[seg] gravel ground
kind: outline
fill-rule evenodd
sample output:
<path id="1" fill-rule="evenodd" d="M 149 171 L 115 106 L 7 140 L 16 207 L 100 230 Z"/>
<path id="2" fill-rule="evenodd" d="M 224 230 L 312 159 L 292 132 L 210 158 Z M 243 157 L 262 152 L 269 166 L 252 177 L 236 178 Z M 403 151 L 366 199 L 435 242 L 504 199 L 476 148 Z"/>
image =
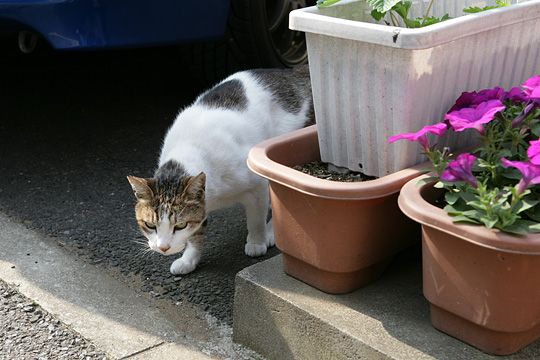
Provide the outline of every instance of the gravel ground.
<path id="1" fill-rule="evenodd" d="M 266 256 L 256 259 L 245 256 L 243 250 L 247 234 L 243 210 L 235 208 L 217 212 L 209 218 L 207 242 L 201 263 L 196 271 L 183 277 L 175 277 L 169 273 L 169 266 L 175 258 L 143 253 L 143 248 L 135 242 L 144 239 L 138 231 L 134 217 L 134 199 L 126 175 L 151 176 L 155 168 L 163 136 L 180 108 L 190 103 L 202 89 L 194 85 L 175 65 L 174 58 L 168 52 L 146 51 L 96 54 L 76 54 L 64 53 L 49 57 L 0 59 L 2 80 L 0 93 L 0 209 L 29 228 L 55 238 L 58 243 L 87 261 L 107 269 L 115 276 L 133 287 L 174 304 L 185 300 L 195 304 L 225 324 L 231 325 L 235 274 L 241 269 L 279 253 L 273 248 Z"/>
<path id="2" fill-rule="evenodd" d="M 54 359 L 108 359 L 106 354 L 97 350 L 94 346 L 69 327 L 65 325 L 17 291 L 14 287 L 0 280 L 0 360 L 27 359 L 37 360 Z"/>

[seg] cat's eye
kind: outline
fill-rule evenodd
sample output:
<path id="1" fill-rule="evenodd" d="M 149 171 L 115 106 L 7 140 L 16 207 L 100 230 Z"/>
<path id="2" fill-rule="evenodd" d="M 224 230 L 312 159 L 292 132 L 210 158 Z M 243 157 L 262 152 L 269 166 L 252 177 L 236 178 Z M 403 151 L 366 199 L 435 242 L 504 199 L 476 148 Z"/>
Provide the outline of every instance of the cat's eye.
<path id="1" fill-rule="evenodd" d="M 177 231 L 185 229 L 187 227 L 187 223 L 183 222 L 179 223 L 178 223 L 174 226 L 174 230 L 173 233 Z"/>
<path id="2" fill-rule="evenodd" d="M 152 230 L 156 230 L 156 226 L 153 224 L 146 222 L 144 222 L 145 226 L 149 229 Z"/>

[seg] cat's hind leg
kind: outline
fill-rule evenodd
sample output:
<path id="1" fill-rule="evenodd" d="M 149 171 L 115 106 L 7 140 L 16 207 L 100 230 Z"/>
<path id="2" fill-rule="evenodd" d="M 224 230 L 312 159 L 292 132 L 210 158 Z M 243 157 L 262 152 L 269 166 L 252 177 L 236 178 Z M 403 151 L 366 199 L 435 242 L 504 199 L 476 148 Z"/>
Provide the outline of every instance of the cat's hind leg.
<path id="1" fill-rule="evenodd" d="M 268 222 L 266 224 L 266 235 L 267 245 L 268 247 L 272 247 L 275 245 L 275 241 L 273 227 L 273 221 L 271 217 Z"/>
<path id="2" fill-rule="evenodd" d="M 269 205 L 268 188 L 267 183 L 262 183 L 251 191 L 245 192 L 241 199 L 241 202 L 245 207 L 248 232 L 245 248 L 245 254 L 252 257 L 260 256 L 266 254 L 267 250 L 267 247 L 273 245 L 273 236 L 270 240 L 268 236 L 266 218 Z"/>

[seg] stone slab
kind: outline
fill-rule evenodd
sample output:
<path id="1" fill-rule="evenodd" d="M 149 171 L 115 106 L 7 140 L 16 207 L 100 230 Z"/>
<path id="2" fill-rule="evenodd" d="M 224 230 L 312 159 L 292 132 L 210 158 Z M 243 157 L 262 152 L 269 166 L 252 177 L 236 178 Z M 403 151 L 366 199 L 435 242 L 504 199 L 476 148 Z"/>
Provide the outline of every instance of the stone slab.
<path id="1" fill-rule="evenodd" d="M 281 255 L 244 269 L 237 275 L 234 316 L 234 340 L 249 347 L 270 359 L 391 359 L 410 360 L 433 359 L 449 360 L 530 359 L 540 358 L 540 341 L 535 342 L 516 354 L 504 357 L 488 355 L 433 328 L 429 316 L 429 306 L 422 293 L 421 260 L 419 249 L 414 249 L 396 258 L 380 280 L 350 294 L 342 295 L 328 295 L 288 276 L 282 270 Z"/>
<path id="2" fill-rule="evenodd" d="M 200 352 L 200 351 L 175 343 L 166 343 L 147 350 L 139 354 L 135 354 L 129 357 L 130 360 L 189 360 L 193 359 L 200 360 L 206 360 L 219 359 L 217 358 Z"/>

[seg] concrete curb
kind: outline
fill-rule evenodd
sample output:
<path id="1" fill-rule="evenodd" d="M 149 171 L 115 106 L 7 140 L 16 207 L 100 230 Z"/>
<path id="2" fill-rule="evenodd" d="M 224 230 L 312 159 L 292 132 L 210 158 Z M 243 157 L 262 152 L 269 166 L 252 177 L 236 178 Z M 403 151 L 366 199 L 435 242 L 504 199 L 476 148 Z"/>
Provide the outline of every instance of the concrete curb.
<path id="1" fill-rule="evenodd" d="M 234 316 L 234 340 L 251 348 L 270 359 L 392 359 L 409 360 L 438 359 L 445 360 L 532 359 L 540 358 L 540 340 L 512 356 L 505 357 L 491 356 L 436 330 L 430 325 L 429 306 L 422 293 L 421 261 L 416 251 L 397 258 L 380 280 L 350 294 L 342 295 L 328 295 L 284 274 L 280 255 L 245 269 L 237 275 Z"/>
<path id="2" fill-rule="evenodd" d="M 17 285 L 19 291 L 96 345 L 100 349 L 116 359 L 132 358 L 139 359 L 207 359 L 216 358 L 203 353 L 198 345 L 211 337 L 216 329 L 211 329 L 204 315 L 186 304 L 178 308 L 178 317 L 172 318 L 159 310 L 154 302 L 146 299 L 97 267 L 88 264 L 55 245 L 53 240 L 47 239 L 35 232 L 29 230 L 0 213 L 0 278 L 9 283 Z M 197 339 L 190 337 L 194 332 L 202 337 Z M 177 318 L 182 317 L 184 322 Z"/>

